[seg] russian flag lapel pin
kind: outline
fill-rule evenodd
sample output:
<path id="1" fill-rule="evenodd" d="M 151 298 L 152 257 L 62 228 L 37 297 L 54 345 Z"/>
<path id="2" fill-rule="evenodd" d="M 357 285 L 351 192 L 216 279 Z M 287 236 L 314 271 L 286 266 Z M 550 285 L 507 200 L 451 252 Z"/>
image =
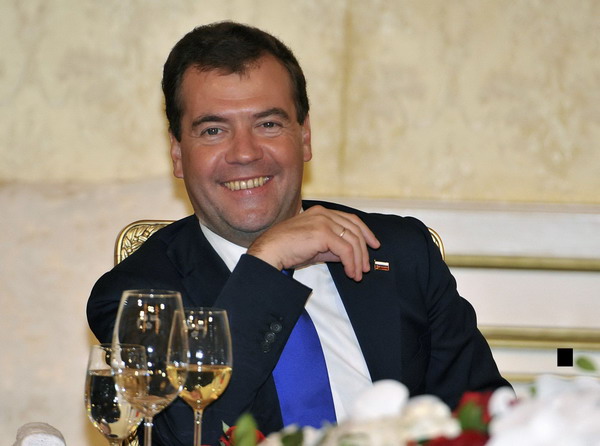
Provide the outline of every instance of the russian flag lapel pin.
<path id="1" fill-rule="evenodd" d="M 374 260 L 374 269 L 380 271 L 388 271 L 390 270 L 390 266 L 389 262 L 377 260 Z"/>

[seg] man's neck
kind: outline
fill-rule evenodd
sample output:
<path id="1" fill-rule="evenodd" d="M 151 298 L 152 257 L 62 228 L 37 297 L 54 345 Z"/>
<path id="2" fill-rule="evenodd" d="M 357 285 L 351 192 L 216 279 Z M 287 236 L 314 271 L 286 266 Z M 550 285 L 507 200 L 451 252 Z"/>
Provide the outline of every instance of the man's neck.
<path id="1" fill-rule="evenodd" d="M 221 258 L 229 269 L 231 272 L 239 260 L 239 259 L 246 251 L 246 247 L 241 246 L 230 241 L 224 238 L 210 229 L 200 221 L 200 227 L 206 239 Z"/>

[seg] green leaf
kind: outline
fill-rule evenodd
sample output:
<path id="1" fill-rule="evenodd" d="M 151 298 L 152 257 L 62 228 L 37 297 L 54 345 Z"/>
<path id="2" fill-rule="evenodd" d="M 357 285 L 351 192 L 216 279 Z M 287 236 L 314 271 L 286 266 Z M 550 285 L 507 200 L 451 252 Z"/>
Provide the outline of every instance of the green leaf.
<path id="1" fill-rule="evenodd" d="M 458 419 L 461 425 L 463 431 L 466 430 L 474 430 L 482 432 L 487 432 L 487 427 L 483 421 L 483 417 L 484 413 L 482 408 L 476 404 L 474 402 L 470 401 L 463 406 L 460 410 L 458 414 Z"/>
<path id="2" fill-rule="evenodd" d="M 598 370 L 596 365 L 594 361 L 591 359 L 585 356 L 581 356 L 577 358 L 575 363 L 577 367 L 585 371 L 593 372 L 597 372 Z"/>
<path id="3" fill-rule="evenodd" d="M 236 446 L 256 446 L 257 442 L 256 435 L 256 430 L 257 426 L 255 421 L 251 414 L 247 413 L 239 417 L 236 423 L 236 429 L 233 434 L 234 440 Z"/>
<path id="4" fill-rule="evenodd" d="M 299 429 L 295 431 L 284 435 L 281 439 L 282 445 L 285 446 L 302 446 L 303 442 L 303 430 Z"/>

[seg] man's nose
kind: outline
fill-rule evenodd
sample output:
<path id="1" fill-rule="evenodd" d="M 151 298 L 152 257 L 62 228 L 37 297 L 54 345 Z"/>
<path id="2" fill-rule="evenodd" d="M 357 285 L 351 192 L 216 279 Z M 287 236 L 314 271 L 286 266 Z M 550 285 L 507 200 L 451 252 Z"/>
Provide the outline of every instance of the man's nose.
<path id="1" fill-rule="evenodd" d="M 260 144 L 259 138 L 250 130 L 237 130 L 231 144 L 224 159 L 229 163 L 247 164 L 260 159 L 263 157 L 263 150 Z"/>

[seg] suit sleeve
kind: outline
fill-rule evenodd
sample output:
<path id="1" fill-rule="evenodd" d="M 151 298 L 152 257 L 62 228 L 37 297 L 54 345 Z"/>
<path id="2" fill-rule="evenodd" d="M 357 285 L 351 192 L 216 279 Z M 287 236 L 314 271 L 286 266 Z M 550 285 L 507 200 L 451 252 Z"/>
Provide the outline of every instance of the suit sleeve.
<path id="1" fill-rule="evenodd" d="M 477 327 L 476 314 L 471 304 L 458 294 L 456 283 L 426 227 L 416 220 L 411 219 L 426 238 L 427 260 L 420 267 L 419 278 L 426 303 L 430 337 L 430 354 L 425 384 L 427 393 L 438 395 L 451 407 L 455 407 L 464 391 L 482 391 L 510 385 L 501 377 L 487 342 Z"/>
<path id="2" fill-rule="evenodd" d="M 266 432 L 282 427 L 281 415 L 271 373 L 291 332 L 303 309 L 311 290 L 264 262 L 252 256 L 244 255 L 238 263 L 214 305 L 227 310 L 230 317 L 234 360 L 232 378 L 228 388 L 220 399 L 215 402 L 212 412 L 207 410 L 206 415 L 214 419 L 208 425 L 217 426 L 220 434 L 222 420 L 232 425 L 242 413 L 250 411 Z"/>

